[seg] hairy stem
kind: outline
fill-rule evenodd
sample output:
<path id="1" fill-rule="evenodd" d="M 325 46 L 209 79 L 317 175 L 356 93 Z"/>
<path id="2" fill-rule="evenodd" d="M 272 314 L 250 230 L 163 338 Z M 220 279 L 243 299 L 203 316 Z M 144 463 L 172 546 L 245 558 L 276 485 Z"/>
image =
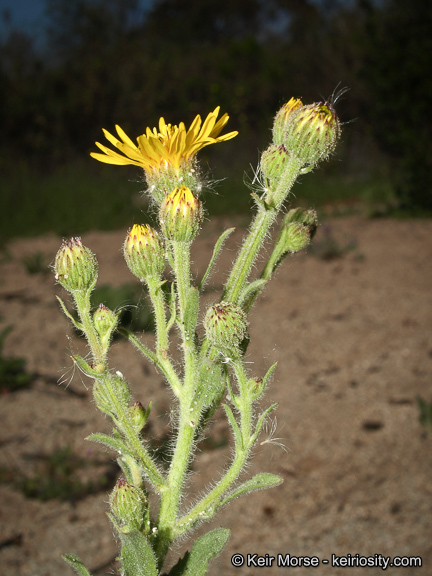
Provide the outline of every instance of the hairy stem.
<path id="1" fill-rule="evenodd" d="M 157 355 L 163 357 L 167 352 L 169 344 L 168 343 L 168 339 L 164 296 L 161 287 L 161 282 L 159 278 L 148 278 L 147 283 L 149 291 L 149 295 L 152 303 L 155 317 L 156 331 L 156 347 Z"/>
<path id="2" fill-rule="evenodd" d="M 248 458 L 250 450 L 253 413 L 253 402 L 250 396 L 247 382 L 247 378 L 242 360 L 236 359 L 233 363 L 240 394 L 236 399 L 236 403 L 240 412 L 240 420 L 241 442 L 236 442 L 236 450 L 234 458 L 230 467 L 226 473 L 213 490 L 206 496 L 188 513 L 179 520 L 176 526 L 176 536 L 179 536 L 193 527 L 196 522 L 203 518 L 213 516 L 217 509 L 218 505 L 224 494 L 238 478 Z"/>
<path id="3" fill-rule="evenodd" d="M 91 291 L 74 290 L 73 295 L 76 306 L 85 334 L 87 340 L 89 344 L 95 364 L 103 364 L 105 367 L 106 361 L 106 355 L 107 351 L 103 348 L 99 337 L 94 326 L 90 313 L 91 308 L 90 301 L 90 297 Z"/>
<path id="4" fill-rule="evenodd" d="M 187 329 L 185 330 L 186 311 L 190 289 L 190 263 L 189 244 L 182 242 L 172 242 L 172 246 L 174 258 L 174 270 L 176 281 L 179 307 L 180 329 L 183 342 L 184 358 L 184 384 L 179 395 L 180 405 L 177 440 L 167 480 L 168 490 L 162 494 L 158 525 L 158 534 L 155 544 L 155 551 L 161 566 L 175 535 L 174 530 L 184 481 L 192 451 L 195 429 L 199 416 L 192 404 L 195 393 L 197 378 L 197 357 L 194 339 Z"/>
<path id="5" fill-rule="evenodd" d="M 292 157 L 288 163 L 284 172 L 278 184 L 274 189 L 270 188 L 259 209 L 251 226 L 249 233 L 246 237 L 234 264 L 226 284 L 222 299 L 231 302 L 237 303 L 248 278 L 253 265 L 264 242 L 266 236 L 277 216 L 286 198 L 301 170 L 302 164 L 296 158 Z"/>

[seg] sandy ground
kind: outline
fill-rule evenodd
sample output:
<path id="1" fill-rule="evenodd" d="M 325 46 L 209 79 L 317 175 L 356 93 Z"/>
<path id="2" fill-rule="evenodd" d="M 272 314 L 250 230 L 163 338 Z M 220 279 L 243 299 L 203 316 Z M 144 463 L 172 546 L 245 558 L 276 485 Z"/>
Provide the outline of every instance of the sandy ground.
<path id="1" fill-rule="evenodd" d="M 331 562 L 318 568 L 297 568 L 296 574 L 342 575 L 356 573 L 356 569 L 331 565 L 332 556 L 421 556 L 422 568 L 387 568 L 386 574 L 432 575 L 432 435 L 419 425 L 416 395 L 432 401 L 432 221 L 367 220 L 355 217 L 327 221 L 320 229 L 316 241 L 317 254 L 329 233 L 341 245 L 354 248 L 331 261 L 310 253 L 289 257 L 261 298 L 250 318 L 251 345 L 246 359 L 252 376 L 262 376 L 272 363 L 279 362 L 272 384 L 261 405 L 278 402 L 276 434 L 286 449 L 270 443 L 265 431 L 244 478 L 264 470 L 284 477 L 282 486 L 238 499 L 204 528 L 227 526 L 233 531 L 225 551 L 211 566 L 210 575 L 277 575 L 281 567 L 232 567 L 231 558 L 234 553 L 268 555 L 314 556 Z M 93 406 L 88 380 L 72 371 L 71 353 L 86 353 L 84 342 L 74 335 L 54 296 L 64 294 L 51 275 L 28 275 L 20 259 L 41 250 L 52 261 L 60 242 L 56 237 L 34 239 L 13 241 L 0 262 L 0 327 L 14 326 L 4 345 L 4 355 L 25 357 L 28 369 L 36 375 L 29 390 L 3 394 L 0 399 L 0 467 L 22 475 L 33 475 L 40 464 L 40 456 L 67 445 L 94 464 L 81 472 L 91 476 L 110 465 L 110 454 L 83 439 L 91 432 L 110 432 L 109 422 Z M 9 576 L 57 576 L 72 574 L 60 558 L 61 553 L 79 554 L 95 576 L 113 573 L 116 547 L 106 512 L 106 490 L 73 503 L 55 500 L 44 502 L 23 497 L 16 483 L 0 483 L 0 573 Z M 111 364 L 129 379 L 135 398 L 154 406 L 149 434 L 160 438 L 168 426 L 170 397 L 160 375 L 124 341 L 115 342 L 111 351 Z M 100 282 L 118 286 L 132 280 L 121 256 L 124 233 L 88 233 L 82 240 L 97 254 L 100 264 Z M 198 453 L 190 488 L 194 495 L 221 473 L 230 455 L 229 445 Z M 220 221 L 205 227 L 194 248 L 194 272 L 202 273 L 218 233 L 231 223 Z M 219 288 L 243 232 L 240 227 L 230 239 L 212 282 Z M 217 440 L 229 436 L 228 426 L 220 414 L 212 433 Z M 206 294 L 202 307 L 218 298 L 218 290 Z M 382 567 L 371 567 L 359 573 L 382 574 Z M 173 559 L 185 550 L 185 542 L 175 552 Z M 153 335 L 144 336 L 150 346 Z"/>

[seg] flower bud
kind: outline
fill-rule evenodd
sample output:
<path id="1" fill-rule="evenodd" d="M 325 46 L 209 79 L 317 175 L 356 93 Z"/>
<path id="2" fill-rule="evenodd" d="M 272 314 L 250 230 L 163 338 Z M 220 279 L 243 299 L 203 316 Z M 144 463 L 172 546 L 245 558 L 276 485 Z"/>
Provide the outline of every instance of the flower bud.
<path id="1" fill-rule="evenodd" d="M 263 175 L 270 180 L 280 178 L 285 170 L 289 156 L 288 152 L 283 144 L 279 145 L 271 144 L 264 152 L 262 155 L 260 165 Z"/>
<path id="2" fill-rule="evenodd" d="M 288 151 L 297 157 L 305 165 L 315 166 L 320 161 L 328 157 L 334 150 L 341 133 L 340 122 L 333 107 L 324 103 L 315 103 L 310 105 L 301 107 L 290 115 L 286 124 L 284 135 L 283 142 Z"/>
<path id="3" fill-rule="evenodd" d="M 54 267 L 56 280 L 68 291 L 71 292 L 78 290 L 91 290 L 94 286 L 97 279 L 98 269 L 96 257 L 87 247 L 83 246 L 80 238 L 76 237 L 69 240 L 64 239 L 55 259 Z"/>
<path id="4" fill-rule="evenodd" d="M 280 230 L 274 246 L 273 251 L 263 274 L 268 279 L 275 271 L 287 254 L 298 252 L 308 246 L 318 226 L 318 220 L 315 210 L 305 210 L 301 208 L 296 208 L 290 210 L 285 216 L 282 222 Z"/>
<path id="5" fill-rule="evenodd" d="M 124 246 L 124 256 L 127 264 L 132 273 L 141 280 L 152 277 L 160 278 L 166 264 L 165 259 L 163 243 L 158 233 L 148 225 L 134 225 L 127 235 Z"/>
<path id="6" fill-rule="evenodd" d="M 247 318 L 245 313 L 240 307 L 228 302 L 220 302 L 210 307 L 207 312 L 204 321 L 204 325 L 207 337 L 212 344 L 217 347 L 227 351 L 237 349 L 247 334 Z"/>
<path id="7" fill-rule="evenodd" d="M 138 487 L 131 485 L 124 479 L 119 479 L 116 484 L 110 497 L 110 504 L 113 513 L 123 525 L 128 527 L 131 530 L 139 530 L 142 524 L 147 502 L 144 492 Z"/>
<path id="8" fill-rule="evenodd" d="M 118 315 L 104 305 L 100 303 L 93 315 L 93 322 L 96 330 L 101 338 L 102 341 L 108 341 L 116 327 L 118 322 Z"/>
<path id="9" fill-rule="evenodd" d="M 318 219 L 316 211 L 314 209 L 310 209 L 306 210 L 299 207 L 288 211 L 283 220 L 283 226 L 292 222 L 297 222 L 309 226 L 310 238 L 312 239 L 316 232 L 318 225 Z"/>
<path id="10" fill-rule="evenodd" d="M 289 252 L 293 253 L 298 252 L 307 247 L 310 242 L 310 229 L 308 225 L 296 222 L 292 222 L 282 227 L 279 238 L 284 254 Z"/>
<path id="11" fill-rule="evenodd" d="M 261 378 L 254 378 L 249 380 L 248 381 L 248 387 L 249 387 L 252 398 L 256 400 L 257 399 L 263 394 L 265 387 L 265 381 Z"/>
<path id="12" fill-rule="evenodd" d="M 130 420 L 134 428 L 137 432 L 141 432 L 146 423 L 150 410 L 150 405 L 148 410 L 145 410 L 142 404 L 138 400 L 130 409 Z"/>
<path id="13" fill-rule="evenodd" d="M 175 188 L 171 194 L 166 197 L 161 206 L 160 211 L 160 222 L 163 233 L 168 238 L 175 241 L 184 242 L 191 242 L 195 237 L 199 231 L 203 216 L 202 204 L 200 200 L 196 198 L 188 187 L 183 185 L 178 188 Z"/>
<path id="14" fill-rule="evenodd" d="M 291 98 L 277 113 L 274 121 L 273 130 L 273 141 L 275 145 L 279 145 L 284 143 L 284 138 L 285 134 L 286 126 L 290 118 L 294 112 L 303 106 L 301 99 Z"/>

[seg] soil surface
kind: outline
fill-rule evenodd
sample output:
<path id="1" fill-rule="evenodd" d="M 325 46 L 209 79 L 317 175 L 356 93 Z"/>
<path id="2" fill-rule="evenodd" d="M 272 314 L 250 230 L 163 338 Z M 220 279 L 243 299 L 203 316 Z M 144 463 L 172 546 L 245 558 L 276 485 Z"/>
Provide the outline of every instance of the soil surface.
<path id="1" fill-rule="evenodd" d="M 418 396 L 432 402 L 432 221 L 369 220 L 356 217 L 329 220 L 321 226 L 309 253 L 288 257 L 249 316 L 251 341 L 247 358 L 250 375 L 260 377 L 278 360 L 275 376 L 261 404 L 263 408 L 277 401 L 279 405 L 273 423 L 277 428 L 271 443 L 272 421 L 262 434 L 244 479 L 263 471 L 281 475 L 285 481 L 279 487 L 239 498 L 196 533 L 221 526 L 231 528 L 231 537 L 222 555 L 211 564 L 210 574 L 229 576 L 278 574 L 277 555 L 306 556 L 330 561 L 318 569 L 298 568 L 294 574 L 344 575 L 365 572 L 332 564 L 332 556 L 422 557 L 422 568 L 387 568 L 386 573 L 394 575 L 432 574 L 432 434 L 419 424 Z M 75 335 L 54 296 L 70 300 L 51 274 L 28 274 L 21 259 L 41 251 L 51 263 L 61 241 L 52 236 L 11 242 L 0 262 L 0 330 L 9 325 L 13 328 L 4 341 L 3 357 L 24 357 L 34 378 L 26 390 L 2 393 L 0 400 L 0 573 L 9 576 L 61 576 L 72 573 L 59 556 L 63 553 L 79 554 L 94 576 L 113 574 L 117 545 L 106 513 L 109 490 L 101 479 L 115 476 L 111 453 L 83 439 L 93 432 L 110 432 L 110 422 L 97 411 L 91 396 L 91 382 L 73 368 L 71 353 L 87 354 L 85 343 Z M 160 374 L 125 341 L 115 340 L 110 353 L 111 366 L 126 375 L 136 400 L 154 404 L 150 423 L 146 435 L 160 441 L 169 427 L 171 398 Z M 55 499 L 43 501 L 23 495 L 23 486 L 38 491 L 54 467 L 52 454 L 67 449 L 88 462 L 76 472 L 82 487 L 92 481 L 92 488 L 67 500 Z M 231 455 L 229 426 L 218 412 L 210 440 L 203 444 L 194 464 L 189 486 L 192 499 L 222 473 Z M 121 257 L 125 231 L 113 233 L 88 233 L 82 239 L 98 256 L 100 267 L 99 283 L 117 286 L 134 281 Z M 219 220 L 205 226 L 193 249 L 194 275 L 203 274 L 217 235 L 233 222 Z M 218 299 L 226 273 L 244 232 L 241 221 L 221 257 L 201 309 Z M 272 567 L 247 567 L 247 554 L 275 556 Z M 235 553 L 245 556 L 245 566 L 233 568 L 231 558 Z M 188 542 L 181 542 L 171 557 L 171 564 L 187 549 Z M 367 569 L 370 576 L 384 573 L 378 565 Z M 151 347 L 154 335 L 145 333 L 143 340 Z"/>

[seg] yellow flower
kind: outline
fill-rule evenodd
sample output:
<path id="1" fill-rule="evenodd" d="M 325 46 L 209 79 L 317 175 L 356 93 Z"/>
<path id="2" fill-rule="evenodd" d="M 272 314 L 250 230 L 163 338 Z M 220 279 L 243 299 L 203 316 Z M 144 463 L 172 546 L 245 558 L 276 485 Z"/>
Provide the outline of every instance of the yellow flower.
<path id="1" fill-rule="evenodd" d="M 159 130 L 147 128 L 146 133 L 137 137 L 138 147 L 132 141 L 117 124 L 116 130 L 120 140 L 105 130 L 103 132 L 108 141 L 120 150 L 121 154 L 97 142 L 98 147 L 105 154 L 95 153 L 90 154 L 93 158 L 109 164 L 124 165 L 130 164 L 142 167 L 147 173 L 164 168 L 171 167 L 178 171 L 182 162 L 192 159 L 198 151 L 208 145 L 228 140 L 236 136 L 239 132 L 235 131 L 221 136 L 218 136 L 228 121 L 229 117 L 226 113 L 216 122 L 221 107 L 217 107 L 213 112 L 209 113 L 203 124 L 200 115 L 196 117 L 187 131 L 183 122 L 178 125 L 166 124 L 162 116 L 159 121 Z"/>

